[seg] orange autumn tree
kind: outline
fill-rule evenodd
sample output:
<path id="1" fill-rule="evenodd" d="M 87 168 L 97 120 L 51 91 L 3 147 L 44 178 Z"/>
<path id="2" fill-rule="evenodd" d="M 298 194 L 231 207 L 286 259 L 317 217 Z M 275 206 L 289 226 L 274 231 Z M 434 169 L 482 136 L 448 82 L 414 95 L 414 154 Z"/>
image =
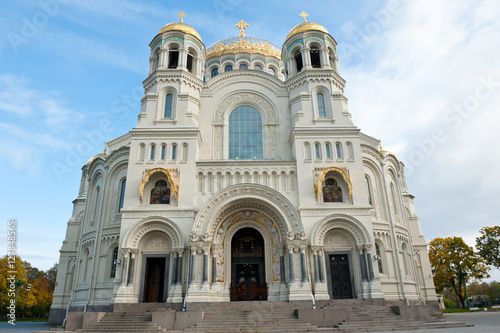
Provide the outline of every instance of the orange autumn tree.
<path id="1" fill-rule="evenodd" d="M 47 272 L 41 271 L 34 267 L 28 262 L 23 260 L 18 256 L 15 257 L 15 262 L 13 267 L 10 266 L 8 257 L 7 255 L 0 259 L 0 314 L 4 317 L 7 313 L 7 307 L 10 303 L 10 298 L 8 294 L 8 284 L 7 277 L 10 276 L 9 271 L 16 271 L 15 278 L 16 282 L 20 279 L 24 283 L 18 293 L 16 308 L 16 318 L 34 318 L 47 317 L 49 312 L 52 301 L 52 296 L 55 285 L 55 280 L 57 269 L 57 263 Z"/>
<path id="2" fill-rule="evenodd" d="M 478 280 L 489 277 L 488 272 L 489 268 L 481 257 L 474 252 L 473 248 L 467 245 L 461 237 L 449 237 L 447 238 L 436 238 L 429 242 L 429 258 L 431 263 L 435 287 L 437 292 L 441 292 L 446 289 L 451 289 L 457 296 L 461 304 L 462 308 L 466 308 L 465 301 L 466 301 L 463 288 L 463 279 L 456 274 L 463 272 L 467 274 L 465 278 L 465 283 L 474 279 Z"/>

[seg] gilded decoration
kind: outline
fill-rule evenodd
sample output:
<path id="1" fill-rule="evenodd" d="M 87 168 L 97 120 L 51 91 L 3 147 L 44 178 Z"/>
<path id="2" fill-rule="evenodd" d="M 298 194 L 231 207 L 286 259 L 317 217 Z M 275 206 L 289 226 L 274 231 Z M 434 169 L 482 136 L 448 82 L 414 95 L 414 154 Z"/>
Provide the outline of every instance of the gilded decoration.
<path id="1" fill-rule="evenodd" d="M 164 26 L 159 32 L 159 34 L 160 34 L 171 31 L 179 31 L 192 35 L 196 37 L 201 41 L 202 41 L 201 37 L 197 31 L 192 27 L 184 23 L 180 22 L 173 22 L 175 23 L 170 23 Z"/>
<path id="2" fill-rule="evenodd" d="M 278 245 L 279 241 L 279 237 L 277 227 L 270 217 L 263 213 L 263 212 L 251 210 L 246 210 L 233 213 L 227 216 L 220 225 L 216 233 L 214 245 L 215 246 L 216 270 L 217 282 L 225 282 L 225 241 L 231 243 L 231 239 L 226 237 L 229 231 L 236 223 L 248 221 L 253 221 L 259 223 L 266 228 L 271 239 L 271 256 L 272 262 L 271 266 L 272 274 L 272 280 L 275 282 L 279 282 L 281 278 L 280 271 L 280 258 Z"/>
<path id="3" fill-rule="evenodd" d="M 211 49 L 207 51 L 207 59 L 225 54 L 236 53 L 257 53 L 281 59 L 281 51 L 278 50 L 269 43 L 265 42 L 261 44 L 257 43 L 249 43 L 246 39 L 242 38 L 235 43 L 231 43 L 225 44 L 221 42 L 217 44 Z"/>
<path id="4" fill-rule="evenodd" d="M 179 186 L 177 179 L 178 179 L 177 174 L 177 170 L 169 170 L 161 168 L 156 168 L 148 171 L 146 170 L 147 172 L 142 181 L 140 185 L 140 195 L 141 203 L 143 199 L 144 189 L 144 188 L 147 183 L 149 179 L 154 173 L 159 172 L 165 174 L 169 183 L 171 184 L 171 190 L 173 194 L 173 195 L 176 199 L 178 198 L 178 194 Z M 172 173 L 173 172 L 175 177 L 173 177 Z"/>
<path id="5" fill-rule="evenodd" d="M 335 171 L 340 173 L 347 184 L 348 185 L 349 193 L 352 202 L 352 184 L 350 180 L 349 173 L 348 169 L 344 167 L 341 168 L 337 167 L 328 167 L 330 168 L 321 169 L 319 170 L 323 170 L 322 174 L 316 182 L 315 187 L 316 200 L 319 200 L 318 199 L 322 194 L 323 188 L 322 190 L 323 185 L 322 185 L 328 172 L 331 171 Z"/>
<path id="6" fill-rule="evenodd" d="M 320 31 L 326 33 L 328 33 L 327 29 L 321 25 L 313 22 L 307 22 L 304 16 L 303 17 L 304 21 L 301 23 L 295 26 L 289 33 L 286 38 L 287 39 L 296 34 L 301 33 L 307 31 L 315 30 L 316 31 Z M 308 16 L 307 13 L 306 16 Z"/>

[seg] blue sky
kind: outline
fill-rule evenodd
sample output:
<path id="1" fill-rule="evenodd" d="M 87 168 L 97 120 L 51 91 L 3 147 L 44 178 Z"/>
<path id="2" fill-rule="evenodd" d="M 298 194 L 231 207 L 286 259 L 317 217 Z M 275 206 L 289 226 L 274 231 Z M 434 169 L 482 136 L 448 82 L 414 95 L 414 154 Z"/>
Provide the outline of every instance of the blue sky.
<path id="1" fill-rule="evenodd" d="M 178 20 L 177 15 L 181 10 L 189 15 L 183 20 L 199 32 L 206 46 L 220 39 L 238 34 L 235 24 L 242 19 L 250 24 L 246 34 L 257 36 L 281 46 L 289 30 L 302 21 L 298 14 L 303 10 L 310 14 L 308 20 L 322 24 L 338 42 L 340 73 L 347 81 L 346 93 L 354 122 L 363 132 L 382 139 L 383 148 L 397 154 L 406 165 L 410 191 L 414 196 L 424 235 L 428 241 L 436 237 L 461 236 L 472 246 L 481 226 L 500 225 L 497 209 L 500 203 L 499 133 L 500 77 L 499 45 L 500 27 L 500 4 L 496 1 L 432 1 L 428 0 L 414 1 L 316 1 L 313 6 L 301 1 L 218 0 L 214 1 L 112 1 L 29 0 L 3 2 L 0 6 L 2 17 L 0 21 L 0 167 L 1 181 L 0 240 L 4 245 L 8 219 L 16 219 L 18 230 L 18 253 L 38 268 L 47 269 L 58 260 L 58 253 L 78 190 L 82 167 L 91 156 L 103 151 L 103 143 L 127 132 L 136 124 L 143 81 L 147 75 L 150 42 L 165 24 Z M 500 273 L 492 270 L 493 278 L 500 281 Z M 112 122 L 112 126 L 103 125 L 102 120 Z"/>

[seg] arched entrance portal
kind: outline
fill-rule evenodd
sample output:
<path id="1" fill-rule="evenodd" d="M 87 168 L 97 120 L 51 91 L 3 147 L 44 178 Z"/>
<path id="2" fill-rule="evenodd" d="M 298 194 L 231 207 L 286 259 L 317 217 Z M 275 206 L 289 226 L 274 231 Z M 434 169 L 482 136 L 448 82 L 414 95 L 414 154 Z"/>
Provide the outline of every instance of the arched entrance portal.
<path id="1" fill-rule="evenodd" d="M 264 240 L 260 232 L 253 228 L 243 228 L 236 232 L 233 237 L 231 243 L 231 301 L 262 300 L 267 299 L 267 289 L 265 277 L 265 247 Z"/>

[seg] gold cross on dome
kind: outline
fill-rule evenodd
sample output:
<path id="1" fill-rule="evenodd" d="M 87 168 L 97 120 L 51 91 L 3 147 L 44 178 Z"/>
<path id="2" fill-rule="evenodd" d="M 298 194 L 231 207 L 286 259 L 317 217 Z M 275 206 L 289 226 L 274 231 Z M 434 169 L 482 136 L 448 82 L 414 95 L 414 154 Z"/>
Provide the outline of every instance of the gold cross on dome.
<path id="1" fill-rule="evenodd" d="M 306 11 L 302 11 L 302 13 L 298 15 L 301 16 L 303 18 L 303 22 L 307 22 L 306 17 L 310 15 L 304 12 Z"/>
<path id="2" fill-rule="evenodd" d="M 245 36 L 244 28 L 245 29 L 250 25 L 242 20 L 240 20 L 240 22 L 235 25 L 238 29 L 241 29 L 239 37 L 240 36 Z"/>
<path id="3" fill-rule="evenodd" d="M 183 18 L 188 15 L 186 14 L 182 11 L 177 15 L 180 19 L 180 23 L 183 23 Z"/>

